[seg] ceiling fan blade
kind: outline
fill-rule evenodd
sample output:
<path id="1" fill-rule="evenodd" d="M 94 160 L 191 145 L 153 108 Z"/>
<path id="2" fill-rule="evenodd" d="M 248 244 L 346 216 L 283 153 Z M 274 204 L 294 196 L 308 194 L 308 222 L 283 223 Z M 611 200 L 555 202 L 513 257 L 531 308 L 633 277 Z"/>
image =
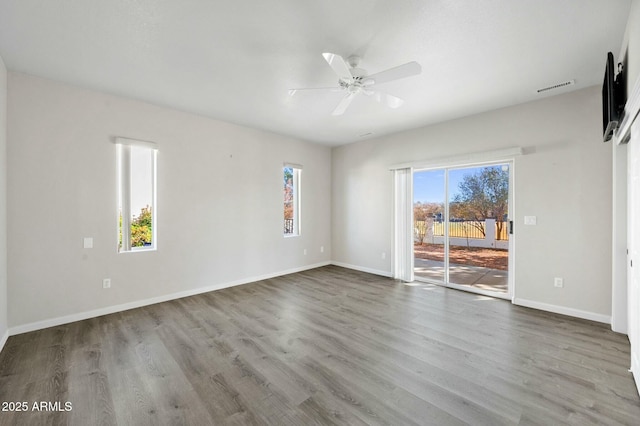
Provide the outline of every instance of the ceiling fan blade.
<path id="1" fill-rule="evenodd" d="M 370 91 L 370 94 L 365 92 L 365 94 L 372 96 L 377 101 L 393 109 L 399 108 L 404 102 L 404 100 L 395 96 L 383 92 L 377 91 Z"/>
<path id="2" fill-rule="evenodd" d="M 343 88 L 339 87 L 321 87 L 317 88 L 299 88 L 289 89 L 288 92 L 290 96 L 294 96 L 296 93 L 301 92 L 305 93 L 306 92 L 339 92 L 344 90 Z"/>
<path id="3" fill-rule="evenodd" d="M 335 116 L 340 115 L 344 113 L 352 101 L 354 99 L 355 95 L 354 93 L 348 93 L 340 102 L 331 114 Z"/>
<path id="4" fill-rule="evenodd" d="M 388 69 L 372 75 L 366 76 L 365 82 L 372 80 L 374 81 L 374 84 L 380 84 L 395 80 L 404 78 L 420 74 L 422 70 L 421 65 L 414 61 L 392 68 Z"/>
<path id="5" fill-rule="evenodd" d="M 327 62 L 338 76 L 341 79 L 346 80 L 350 82 L 353 78 L 351 73 L 349 67 L 344 59 L 339 55 L 332 53 L 323 53 L 322 55 Z"/>

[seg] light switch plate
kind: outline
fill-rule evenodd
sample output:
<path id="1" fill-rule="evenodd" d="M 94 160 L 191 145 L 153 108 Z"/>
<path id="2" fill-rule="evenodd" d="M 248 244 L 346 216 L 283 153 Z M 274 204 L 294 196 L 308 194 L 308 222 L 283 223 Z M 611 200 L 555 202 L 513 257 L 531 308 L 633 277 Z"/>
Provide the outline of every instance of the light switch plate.
<path id="1" fill-rule="evenodd" d="M 86 249 L 93 248 L 93 238 L 89 237 L 85 237 L 83 241 L 83 247 Z"/>
<path id="2" fill-rule="evenodd" d="M 535 225 L 537 224 L 537 220 L 536 216 L 524 216 L 524 224 L 527 225 Z"/>

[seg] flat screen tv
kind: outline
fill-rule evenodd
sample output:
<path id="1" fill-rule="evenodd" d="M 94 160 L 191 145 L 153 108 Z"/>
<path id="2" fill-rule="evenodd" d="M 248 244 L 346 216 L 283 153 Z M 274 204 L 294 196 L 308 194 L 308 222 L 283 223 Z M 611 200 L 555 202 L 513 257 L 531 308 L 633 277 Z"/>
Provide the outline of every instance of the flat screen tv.
<path id="1" fill-rule="evenodd" d="M 624 77 L 622 68 L 616 77 L 614 65 L 614 58 L 612 53 L 608 52 L 602 92 L 603 131 L 603 139 L 605 142 L 611 139 L 622 118 L 623 111 L 626 100 L 624 95 L 626 91 L 626 87 L 624 87 Z"/>

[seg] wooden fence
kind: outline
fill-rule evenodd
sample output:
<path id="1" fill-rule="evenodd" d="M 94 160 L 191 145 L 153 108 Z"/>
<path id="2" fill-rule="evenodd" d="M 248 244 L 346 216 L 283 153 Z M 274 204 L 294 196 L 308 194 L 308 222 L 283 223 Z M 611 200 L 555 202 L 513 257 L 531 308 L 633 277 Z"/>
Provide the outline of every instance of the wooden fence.
<path id="1" fill-rule="evenodd" d="M 486 229 L 485 222 L 469 221 L 461 221 L 457 222 L 449 222 L 449 237 L 454 238 L 484 239 Z M 495 233 L 495 239 L 504 241 L 508 240 L 508 222 L 503 220 L 501 230 L 497 224 L 501 222 L 496 222 Z M 433 221 L 433 236 L 444 236 L 444 222 L 437 222 Z M 416 228 L 420 229 L 425 226 L 425 221 L 416 221 Z"/>

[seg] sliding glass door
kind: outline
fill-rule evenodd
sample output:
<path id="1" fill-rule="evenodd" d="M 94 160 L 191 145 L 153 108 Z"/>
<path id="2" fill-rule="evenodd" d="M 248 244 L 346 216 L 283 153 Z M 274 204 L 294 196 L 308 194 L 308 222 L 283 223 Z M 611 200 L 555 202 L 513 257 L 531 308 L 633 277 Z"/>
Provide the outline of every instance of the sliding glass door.
<path id="1" fill-rule="evenodd" d="M 509 283 L 510 222 L 512 203 L 511 162 L 488 164 L 414 171 L 413 177 L 414 259 L 414 272 L 416 279 L 434 282 L 452 287 L 510 299 L 512 292 Z"/>
<path id="2" fill-rule="evenodd" d="M 414 275 L 418 278 L 424 278 L 443 283 L 447 281 L 445 262 L 445 250 L 444 225 L 446 200 L 445 193 L 445 170 L 427 170 L 414 173 L 413 178 L 414 198 L 413 207 L 414 229 Z"/>

